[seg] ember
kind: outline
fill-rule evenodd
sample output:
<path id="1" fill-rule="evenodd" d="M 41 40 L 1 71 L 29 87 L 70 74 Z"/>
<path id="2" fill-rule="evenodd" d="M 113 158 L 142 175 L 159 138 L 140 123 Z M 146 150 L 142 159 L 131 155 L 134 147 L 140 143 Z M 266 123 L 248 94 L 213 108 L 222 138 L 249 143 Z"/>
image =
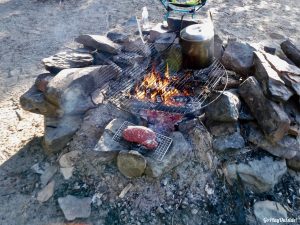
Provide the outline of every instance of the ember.
<path id="1" fill-rule="evenodd" d="M 190 96 L 191 92 L 186 86 L 184 87 L 180 84 L 183 80 L 188 79 L 191 75 L 191 73 L 187 73 L 183 76 L 185 77 L 173 76 L 171 78 L 168 64 L 165 70 L 164 76 L 160 73 L 153 67 L 150 73 L 147 74 L 144 78 L 135 88 L 135 96 L 138 100 L 142 100 L 157 103 L 162 103 L 169 106 L 183 106 L 186 102 L 188 100 L 187 96 Z"/>

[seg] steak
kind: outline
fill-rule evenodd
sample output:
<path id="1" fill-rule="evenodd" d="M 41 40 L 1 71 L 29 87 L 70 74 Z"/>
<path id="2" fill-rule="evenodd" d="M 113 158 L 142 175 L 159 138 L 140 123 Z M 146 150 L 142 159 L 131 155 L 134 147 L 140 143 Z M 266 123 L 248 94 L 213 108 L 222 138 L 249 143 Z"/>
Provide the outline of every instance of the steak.
<path id="1" fill-rule="evenodd" d="M 156 140 L 156 134 L 150 129 L 143 126 L 128 126 L 123 132 L 123 138 L 128 141 L 140 144 L 146 148 L 149 149 L 155 149 L 158 145 L 158 144 Z"/>

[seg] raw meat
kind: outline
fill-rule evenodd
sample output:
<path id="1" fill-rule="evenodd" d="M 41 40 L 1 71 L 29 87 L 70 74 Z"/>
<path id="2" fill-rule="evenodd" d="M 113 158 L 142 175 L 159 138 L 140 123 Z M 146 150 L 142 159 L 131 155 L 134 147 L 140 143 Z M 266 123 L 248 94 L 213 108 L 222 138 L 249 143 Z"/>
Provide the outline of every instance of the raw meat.
<path id="1" fill-rule="evenodd" d="M 156 134 L 151 129 L 141 126 L 128 126 L 123 132 L 123 138 L 128 141 L 140 144 L 146 148 L 149 149 L 155 149 L 158 145 L 157 141 L 156 140 Z"/>

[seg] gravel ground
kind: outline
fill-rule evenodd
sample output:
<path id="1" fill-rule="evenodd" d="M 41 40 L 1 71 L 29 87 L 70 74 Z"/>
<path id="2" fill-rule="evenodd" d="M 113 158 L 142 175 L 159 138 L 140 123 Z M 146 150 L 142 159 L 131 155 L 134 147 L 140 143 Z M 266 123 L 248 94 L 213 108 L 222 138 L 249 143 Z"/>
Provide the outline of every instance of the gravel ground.
<path id="1" fill-rule="evenodd" d="M 1 96 L 0 103 L 0 199 L 0 224 L 30 224 L 34 225 L 47 224 L 62 224 L 63 217 L 54 201 L 43 205 L 36 203 L 33 192 L 36 179 L 28 170 L 36 162 L 42 160 L 46 157 L 42 152 L 40 141 L 43 134 L 43 121 L 41 116 L 26 112 L 21 109 L 18 103 L 19 96 L 31 86 L 36 76 L 43 71 L 41 59 L 73 45 L 73 39 L 81 33 L 102 34 L 113 27 L 126 21 L 133 16 L 139 14 L 143 6 L 148 6 L 151 21 L 162 21 L 164 11 L 158 0 L 143 1 L 129 0 L 116 1 L 92 0 L 66 0 L 62 2 L 51 0 L 0 0 L 0 92 Z M 279 0 L 275 1 L 269 0 L 260 1 L 246 0 L 212 0 L 205 6 L 211 10 L 216 26 L 216 30 L 222 38 L 232 37 L 251 42 L 261 42 L 271 45 L 276 45 L 286 38 L 290 38 L 300 47 L 300 9 L 298 1 L 288 0 Z"/>

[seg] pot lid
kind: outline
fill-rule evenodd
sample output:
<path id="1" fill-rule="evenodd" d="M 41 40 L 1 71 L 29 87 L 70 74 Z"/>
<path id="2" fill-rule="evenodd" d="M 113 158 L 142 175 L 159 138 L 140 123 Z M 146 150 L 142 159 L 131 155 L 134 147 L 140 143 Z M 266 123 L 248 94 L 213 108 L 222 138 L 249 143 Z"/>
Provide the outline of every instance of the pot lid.
<path id="1" fill-rule="evenodd" d="M 212 23 L 204 23 L 200 24 L 196 24 L 188 26 L 181 31 L 180 34 L 181 39 L 188 41 L 202 41 L 211 39 L 214 35 L 214 31 Z"/>

